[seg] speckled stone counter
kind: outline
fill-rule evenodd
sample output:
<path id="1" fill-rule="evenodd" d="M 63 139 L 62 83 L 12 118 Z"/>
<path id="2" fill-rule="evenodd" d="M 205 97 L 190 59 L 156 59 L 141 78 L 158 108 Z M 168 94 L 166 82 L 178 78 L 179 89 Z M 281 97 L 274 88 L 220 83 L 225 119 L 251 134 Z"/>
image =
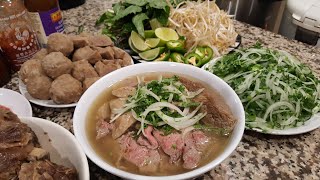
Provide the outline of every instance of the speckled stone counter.
<path id="1" fill-rule="evenodd" d="M 320 179 L 320 128 L 309 133 L 292 136 L 276 136 L 261 134 L 250 131 L 246 131 L 241 142 L 235 151 L 220 166 L 198 178 L 199 179 Z M 243 23 L 235 22 L 238 33 L 242 36 L 242 47 L 250 46 L 259 40 L 263 45 L 273 48 L 285 50 L 299 57 L 301 61 L 307 64 L 320 76 L 320 49 L 315 48 L 296 41 L 288 40 L 283 37 Z M 64 18 L 64 22 L 66 29 L 66 33 L 76 33 L 80 25 L 84 26 L 84 30 L 91 33 L 99 33 L 100 29 L 94 27 L 95 21 L 115 1 L 109 0 L 88 0 L 85 4 L 77 8 L 63 12 Z M 34 116 L 46 119 L 52 121 L 61 125 L 72 132 L 72 115 L 75 108 L 69 108 L 55 109 L 42 107 L 32 104 Z M 101 169 L 93 163 L 89 161 L 91 177 L 92 180 L 101 179 L 117 179 L 119 178 Z M 18 91 L 18 80 L 17 75 L 14 75 L 11 81 L 4 87 Z"/>

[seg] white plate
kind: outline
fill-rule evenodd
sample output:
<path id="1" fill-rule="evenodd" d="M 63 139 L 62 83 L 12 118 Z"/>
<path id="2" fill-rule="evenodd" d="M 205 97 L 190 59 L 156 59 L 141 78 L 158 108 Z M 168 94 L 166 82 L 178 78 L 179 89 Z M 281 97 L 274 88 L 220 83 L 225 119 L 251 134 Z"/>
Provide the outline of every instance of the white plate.
<path id="1" fill-rule="evenodd" d="M 67 104 L 57 104 L 51 100 L 42 100 L 34 98 L 29 94 L 24 83 L 19 78 L 19 90 L 23 96 L 29 100 L 31 102 L 38 105 L 46 107 L 61 108 L 74 107 L 78 104 L 77 103 Z"/>
<path id="2" fill-rule="evenodd" d="M 278 129 L 273 129 L 268 131 L 264 131 L 260 129 L 256 128 L 250 129 L 246 127 L 246 130 L 251 130 L 262 133 L 266 134 L 281 135 L 293 135 L 306 133 L 316 129 L 320 127 L 320 113 L 313 115 L 308 121 L 306 121 L 304 125 L 298 127 L 285 129 L 282 130 Z M 214 65 L 221 57 L 219 57 L 212 60 L 203 66 L 202 69 L 206 70 L 209 67 Z"/>
<path id="3" fill-rule="evenodd" d="M 0 88 L 0 105 L 7 107 L 17 114 L 19 116 L 32 117 L 32 108 L 28 100 L 23 96 L 17 92 L 15 92 L 15 91 L 3 88 Z"/>
<path id="4" fill-rule="evenodd" d="M 31 117 L 19 117 L 22 122 L 27 124 L 35 133 L 42 148 L 50 153 L 50 160 L 56 164 L 63 165 L 69 167 L 73 167 L 77 170 L 78 174 L 79 180 L 89 180 L 89 169 L 87 159 L 80 145 L 73 135 L 67 130 L 61 126 L 50 121 L 43 119 Z"/>
<path id="5" fill-rule="evenodd" d="M 307 121 L 306 121 L 304 125 L 297 127 L 287 129 L 279 130 L 275 129 L 268 131 L 265 132 L 260 129 L 255 128 L 251 129 L 245 128 L 248 130 L 252 130 L 257 132 L 266 133 L 264 134 L 282 135 L 294 135 L 306 133 L 316 129 L 320 127 L 320 113 L 318 113 L 314 115 Z"/>

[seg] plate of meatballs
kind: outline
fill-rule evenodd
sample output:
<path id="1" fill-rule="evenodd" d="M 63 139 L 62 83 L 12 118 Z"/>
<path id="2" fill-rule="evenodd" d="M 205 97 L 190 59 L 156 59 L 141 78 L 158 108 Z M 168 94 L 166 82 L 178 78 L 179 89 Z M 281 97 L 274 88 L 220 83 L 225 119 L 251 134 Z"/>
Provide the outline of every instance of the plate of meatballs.
<path id="1" fill-rule="evenodd" d="M 19 72 L 19 89 L 22 95 L 26 97 L 31 102 L 41 106 L 58 108 L 73 107 L 75 106 L 83 93 L 95 82 L 101 77 L 120 68 L 133 64 L 133 61 L 130 55 L 122 49 L 115 47 L 112 41 L 108 36 L 102 35 L 92 35 L 84 33 L 77 35 L 67 35 L 59 33 L 49 35 L 46 49 L 41 49 L 34 57 L 23 64 Z"/>

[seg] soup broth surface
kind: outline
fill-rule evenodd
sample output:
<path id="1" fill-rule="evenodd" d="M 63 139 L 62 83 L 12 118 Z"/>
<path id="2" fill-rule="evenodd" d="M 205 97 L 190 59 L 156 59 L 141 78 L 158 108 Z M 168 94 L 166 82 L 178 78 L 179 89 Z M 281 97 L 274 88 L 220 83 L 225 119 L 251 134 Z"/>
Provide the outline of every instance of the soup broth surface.
<path id="1" fill-rule="evenodd" d="M 163 151 L 159 147 L 159 152 L 161 156 L 160 166 L 157 172 L 153 173 L 144 173 L 140 172 L 138 167 L 122 158 L 120 158 L 120 147 L 117 141 L 113 139 L 111 135 L 108 135 L 96 141 L 96 124 L 98 120 L 96 116 L 98 110 L 104 103 L 108 102 L 113 99 L 117 98 L 111 94 L 113 89 L 116 89 L 124 86 L 128 86 L 128 84 L 138 84 L 137 76 L 133 76 L 123 80 L 115 84 L 101 93 L 91 106 L 86 119 L 87 132 L 86 133 L 90 143 L 92 147 L 98 155 L 108 163 L 113 166 L 122 170 L 136 174 L 154 176 L 163 176 L 181 174 L 192 170 L 182 168 L 182 162 L 181 158 L 178 163 L 172 164 L 169 163 L 169 156 L 165 155 Z M 230 136 L 223 136 L 213 133 L 204 132 L 206 135 L 210 137 L 209 147 L 208 147 L 206 152 L 202 155 L 201 162 L 197 168 L 205 165 L 210 162 L 214 159 L 224 150 L 230 139 Z M 223 106 L 230 108 L 223 102 L 223 98 L 213 89 L 204 83 L 198 80 L 183 75 L 169 73 L 161 73 L 163 78 L 170 77 L 176 75 L 180 78 L 185 78 L 194 82 L 200 83 L 205 89 L 205 91 L 208 91 L 215 96 L 216 99 L 224 103 Z M 140 79 L 144 79 L 145 82 L 158 79 L 160 75 L 159 73 L 148 73 L 139 75 Z"/>

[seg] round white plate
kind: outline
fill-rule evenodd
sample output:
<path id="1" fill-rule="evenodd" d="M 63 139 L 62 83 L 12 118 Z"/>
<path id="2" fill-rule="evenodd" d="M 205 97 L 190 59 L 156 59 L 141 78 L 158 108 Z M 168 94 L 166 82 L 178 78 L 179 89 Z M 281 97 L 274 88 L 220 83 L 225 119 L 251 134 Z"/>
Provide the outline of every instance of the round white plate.
<path id="1" fill-rule="evenodd" d="M 19 90 L 23 96 L 31 102 L 38 105 L 46 107 L 59 108 L 75 107 L 77 104 L 78 103 L 66 104 L 57 104 L 51 100 L 42 100 L 33 98 L 28 92 L 24 83 L 19 79 Z"/>
<path id="2" fill-rule="evenodd" d="M 19 117 L 21 121 L 29 126 L 33 130 L 36 135 L 39 142 L 42 148 L 49 152 L 51 161 L 57 164 L 66 166 L 67 167 L 74 167 L 77 171 L 79 180 L 89 180 L 90 178 L 88 163 L 86 156 L 80 145 L 73 135 L 67 130 L 61 126 L 53 122 L 43 119 L 32 117 Z"/>
<path id="3" fill-rule="evenodd" d="M 251 130 L 262 133 L 266 134 L 281 135 L 294 135 L 306 133 L 316 129 L 320 127 L 320 113 L 318 113 L 314 115 L 307 121 L 306 121 L 304 125 L 297 127 L 280 130 L 276 129 L 274 129 L 267 131 L 263 131 L 260 129 L 254 128 L 252 129 L 246 128 L 247 130 Z"/>
<path id="4" fill-rule="evenodd" d="M 15 91 L 3 88 L 0 88 L 0 105 L 4 106 L 8 108 L 13 111 L 13 112 L 19 116 L 32 117 L 32 108 L 28 100 L 23 96 L 17 92 L 15 92 Z"/>
<path id="5" fill-rule="evenodd" d="M 293 135 L 306 133 L 316 129 L 320 127 L 320 113 L 313 115 L 308 121 L 306 121 L 304 125 L 297 127 L 285 129 L 281 130 L 282 129 L 271 129 L 267 131 L 264 131 L 260 129 L 256 128 L 250 129 L 246 127 L 247 130 L 251 130 L 262 133 L 266 134 L 281 135 Z M 206 70 L 210 67 L 214 65 L 221 57 L 217 57 L 219 58 L 214 58 L 214 59 L 208 62 L 208 63 L 201 67 L 202 69 Z"/>

